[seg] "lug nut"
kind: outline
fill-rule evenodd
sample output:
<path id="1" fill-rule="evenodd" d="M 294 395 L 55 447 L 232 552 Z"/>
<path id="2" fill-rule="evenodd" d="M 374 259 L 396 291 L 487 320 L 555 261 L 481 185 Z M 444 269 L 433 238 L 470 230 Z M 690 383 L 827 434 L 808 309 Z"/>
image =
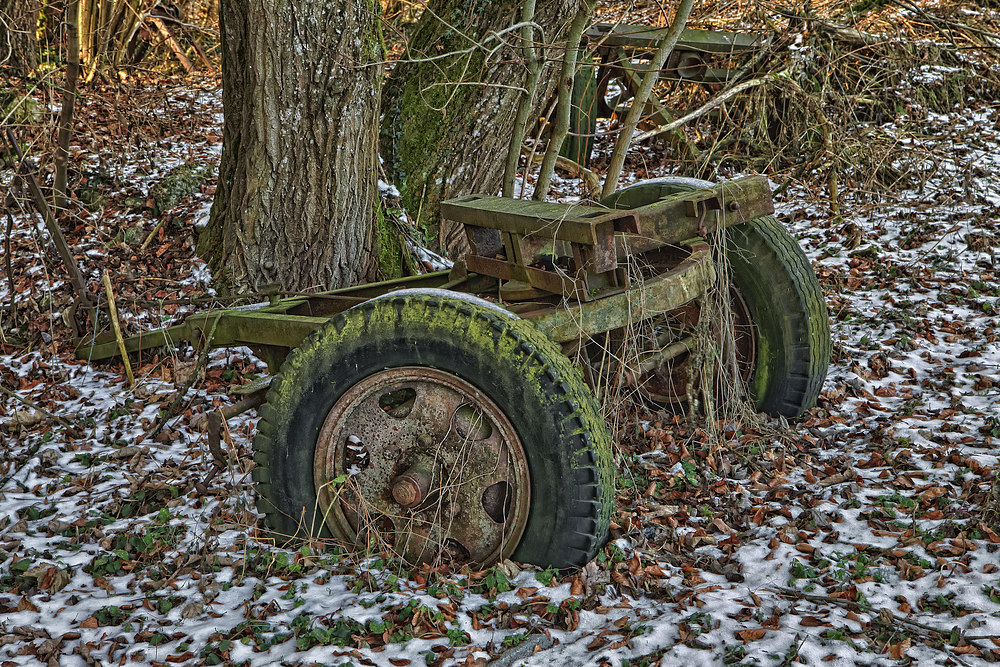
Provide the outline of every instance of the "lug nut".
<path id="1" fill-rule="evenodd" d="M 432 476 L 427 470 L 420 468 L 412 468 L 393 479 L 392 494 L 396 502 L 407 508 L 412 508 L 420 504 L 425 499 L 430 488 Z"/>

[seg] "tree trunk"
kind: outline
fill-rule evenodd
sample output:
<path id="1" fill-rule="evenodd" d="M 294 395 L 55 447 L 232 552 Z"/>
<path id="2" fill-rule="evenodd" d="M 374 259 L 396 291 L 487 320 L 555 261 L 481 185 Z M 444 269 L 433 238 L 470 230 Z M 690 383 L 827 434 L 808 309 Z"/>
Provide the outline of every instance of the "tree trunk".
<path id="1" fill-rule="evenodd" d="M 77 83 L 80 66 L 80 47 L 78 27 L 79 7 L 79 0 L 68 0 L 65 23 L 67 37 L 66 78 L 62 109 L 60 113 L 58 137 L 55 158 L 55 168 L 53 189 L 54 199 L 54 208 L 61 212 L 66 208 L 67 198 L 67 180 L 69 157 L 69 145 L 72 135 L 74 111 L 77 94 Z"/>
<path id="2" fill-rule="evenodd" d="M 81 62 L 86 72 L 84 80 L 90 83 L 101 71 L 109 71 L 113 73 L 126 62 L 132 38 L 139 29 L 144 10 L 142 0 L 80 0 L 79 23 Z"/>
<path id="3" fill-rule="evenodd" d="M 474 192 L 499 194 L 502 186 L 505 162 L 518 108 L 522 105 L 530 71 L 517 29 L 496 34 L 517 24 L 521 15 L 520 3 L 512 0 L 431 0 L 408 40 L 408 51 L 392 71 L 384 93 L 380 152 L 410 214 L 433 236 L 437 232 L 436 247 L 458 257 L 468 249 L 461 227 L 442 221 L 439 228 L 439 201 Z M 537 118 L 554 85 L 553 66 L 562 58 L 562 41 L 581 0 L 550 0 L 538 3 L 534 18 L 545 34 L 534 38 L 544 41 L 547 59 L 528 118 Z"/>
<path id="4" fill-rule="evenodd" d="M 255 289 L 274 282 L 289 290 L 339 287 L 372 276 L 375 246 L 373 232 L 377 203 L 377 141 L 379 92 L 383 51 L 378 20 L 372 4 L 335 0 L 275 1 L 227 0 L 221 4 L 225 128 L 217 191 L 207 228 L 199 241 L 199 253 L 208 259 L 217 280 L 230 287 Z"/>
<path id="5" fill-rule="evenodd" d="M 39 17 L 40 5 L 39 0 L 0 0 L 0 68 L 8 66 L 17 76 L 26 76 L 32 72 L 37 65 L 38 48 L 36 31 Z"/>

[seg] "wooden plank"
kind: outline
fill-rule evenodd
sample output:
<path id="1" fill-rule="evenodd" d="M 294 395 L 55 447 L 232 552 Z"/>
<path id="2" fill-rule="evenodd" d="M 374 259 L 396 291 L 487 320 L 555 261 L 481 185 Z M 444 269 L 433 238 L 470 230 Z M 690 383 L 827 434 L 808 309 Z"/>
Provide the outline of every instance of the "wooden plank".
<path id="1" fill-rule="evenodd" d="M 628 212 L 588 207 L 578 204 L 562 204 L 480 195 L 471 195 L 450 200 L 441 203 L 441 215 L 446 219 L 463 224 L 525 235 L 546 236 L 550 238 L 589 245 L 596 245 L 602 237 L 617 231 L 637 230 L 635 220 Z"/>
<path id="2" fill-rule="evenodd" d="M 551 294 L 560 294 L 568 298 L 586 301 L 590 296 L 586 282 L 568 275 L 531 267 L 522 266 L 501 260 L 471 255 L 466 255 L 466 261 L 471 271 L 497 277 L 503 280 L 513 280 L 525 283 Z"/>
<path id="3" fill-rule="evenodd" d="M 193 338 L 198 330 L 210 330 L 212 320 L 218 317 L 220 313 L 208 313 L 189 316 L 183 323 L 137 335 L 130 336 L 124 339 L 126 352 L 131 354 L 144 350 L 160 347 L 170 347 Z M 121 356 L 113 333 L 104 333 L 95 338 L 85 337 L 76 341 L 76 353 L 78 358 L 90 361 L 104 360 Z"/>
<path id="4" fill-rule="evenodd" d="M 288 348 L 294 348 L 312 331 L 327 322 L 330 318 L 255 311 L 240 311 L 230 310 L 221 312 L 213 343 L 214 347 L 226 347 L 236 345 L 269 345 Z"/>
<path id="5" fill-rule="evenodd" d="M 662 184 L 664 196 L 658 198 L 657 189 L 661 186 L 655 180 L 622 191 L 616 206 L 630 209 L 636 214 L 644 231 L 643 235 L 629 235 L 627 243 L 619 243 L 619 248 L 626 248 L 632 253 L 642 252 L 661 245 L 679 243 L 694 237 L 703 237 L 725 227 L 730 227 L 763 215 L 771 215 L 774 211 L 768 180 L 765 176 L 749 176 L 706 188 L 676 194 L 669 184 Z"/>
<path id="6" fill-rule="evenodd" d="M 656 50 L 669 28 L 654 28 L 642 25 L 622 24 L 596 24 L 587 31 L 587 37 L 594 43 L 600 43 L 602 47 L 619 47 L 649 50 Z M 678 40 L 674 50 L 688 50 L 724 54 L 756 49 L 760 40 L 758 36 L 750 33 L 737 33 L 707 30 L 685 29 Z"/>
<path id="7" fill-rule="evenodd" d="M 692 255 L 671 271 L 646 281 L 642 284 L 606 297 L 593 299 L 587 303 L 569 299 L 558 306 L 520 314 L 530 320 L 553 340 L 559 343 L 583 339 L 593 335 L 658 315 L 682 306 L 702 294 L 714 283 L 716 275 L 710 248 L 706 243 L 698 242 L 691 245 Z"/>
<path id="8" fill-rule="evenodd" d="M 248 345 L 270 345 L 288 348 L 294 347 L 314 329 L 328 321 L 328 317 L 313 317 L 255 310 L 225 310 L 189 316 L 184 323 L 124 338 L 127 353 L 133 353 L 159 347 L 172 347 L 185 340 L 199 346 L 201 336 L 212 330 L 215 319 L 215 334 L 211 344 L 214 348 Z M 91 360 L 107 359 L 120 356 L 115 339 L 110 335 L 102 335 L 93 342 L 86 338 L 79 340 L 76 351 L 79 358 Z"/>

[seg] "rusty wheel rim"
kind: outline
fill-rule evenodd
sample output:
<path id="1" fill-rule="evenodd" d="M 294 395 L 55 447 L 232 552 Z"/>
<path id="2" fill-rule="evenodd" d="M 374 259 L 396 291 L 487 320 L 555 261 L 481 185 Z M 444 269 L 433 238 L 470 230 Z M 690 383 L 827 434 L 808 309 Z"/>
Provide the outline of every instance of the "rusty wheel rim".
<path id="1" fill-rule="evenodd" d="M 321 516 L 335 536 L 369 552 L 389 551 L 413 564 L 450 559 L 485 565 L 510 556 L 523 534 L 530 504 L 530 477 L 522 444 L 507 416 L 491 399 L 470 383 L 445 371 L 424 367 L 401 367 L 376 372 L 355 384 L 336 401 L 321 426 L 314 458 L 314 478 Z"/>

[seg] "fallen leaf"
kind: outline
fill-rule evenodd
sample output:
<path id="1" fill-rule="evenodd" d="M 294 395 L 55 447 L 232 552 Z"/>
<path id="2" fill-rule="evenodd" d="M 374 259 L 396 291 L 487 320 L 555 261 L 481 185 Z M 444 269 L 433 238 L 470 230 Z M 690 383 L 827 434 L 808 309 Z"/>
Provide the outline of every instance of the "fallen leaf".
<path id="1" fill-rule="evenodd" d="M 911 640 L 908 638 L 896 644 L 889 644 L 888 651 L 894 659 L 902 659 L 911 645 Z"/>
<path id="2" fill-rule="evenodd" d="M 539 589 L 539 587 L 531 586 L 533 587 L 521 587 L 516 591 L 516 595 L 523 600 L 534 595 Z"/>
<path id="3" fill-rule="evenodd" d="M 947 493 L 947 489 L 940 486 L 934 486 L 924 491 L 920 494 L 920 498 L 925 501 L 935 499 L 944 495 Z"/>
<path id="4" fill-rule="evenodd" d="M 17 607 L 17 611 L 29 611 L 38 612 L 39 610 L 25 595 L 18 603 Z"/>
<path id="5" fill-rule="evenodd" d="M 800 621 L 800 625 L 807 627 L 832 627 L 832 624 L 821 619 L 815 616 L 804 616 Z"/>

